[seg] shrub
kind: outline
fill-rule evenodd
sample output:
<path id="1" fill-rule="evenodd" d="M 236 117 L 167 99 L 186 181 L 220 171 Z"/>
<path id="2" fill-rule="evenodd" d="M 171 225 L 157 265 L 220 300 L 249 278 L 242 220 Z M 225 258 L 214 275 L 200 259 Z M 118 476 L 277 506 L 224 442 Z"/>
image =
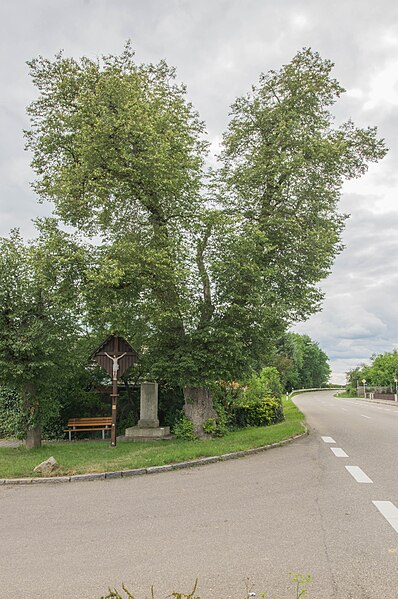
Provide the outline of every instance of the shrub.
<path id="1" fill-rule="evenodd" d="M 12 437 L 23 438 L 25 434 L 24 417 L 22 401 L 18 393 L 13 389 L 6 387 L 0 387 L 0 437 Z"/>
<path id="2" fill-rule="evenodd" d="M 262 399 L 264 396 L 278 398 L 282 397 L 283 389 L 280 380 L 280 376 L 278 370 L 274 367 L 266 367 L 261 370 L 260 375 L 253 374 L 247 382 L 247 388 L 245 394 L 248 399 Z"/>
<path id="3" fill-rule="evenodd" d="M 216 418 L 210 418 L 204 423 L 203 428 L 206 433 L 211 434 L 216 437 L 222 437 L 227 434 L 230 428 L 229 425 L 229 419 L 227 405 L 222 399 L 222 394 L 212 391 L 213 407 L 217 415 Z"/>
<path id="4" fill-rule="evenodd" d="M 239 428 L 251 426 L 257 427 L 270 425 L 282 421 L 284 418 L 280 400 L 273 397 L 264 397 L 260 399 L 252 399 L 248 397 L 244 397 L 239 403 L 236 403 L 233 409 L 234 421 L 235 426 Z"/>
<path id="5" fill-rule="evenodd" d="M 182 412 L 180 416 L 176 421 L 172 430 L 172 431 L 177 438 L 181 438 L 189 440 L 192 440 L 196 438 L 194 434 L 194 427 L 192 421 L 187 418 Z"/>
<path id="6" fill-rule="evenodd" d="M 284 417 L 281 398 L 283 391 L 278 370 L 274 367 L 266 367 L 261 370 L 259 375 L 253 374 L 250 378 L 235 408 L 235 423 L 237 427 L 248 426 L 264 426 L 282 421 Z"/>
<path id="7" fill-rule="evenodd" d="M 203 430 L 208 434 L 210 434 L 216 437 L 222 437 L 228 433 L 227 418 L 226 414 L 221 412 L 221 409 L 219 410 L 216 409 L 218 416 L 217 418 L 209 418 L 203 425 Z"/>

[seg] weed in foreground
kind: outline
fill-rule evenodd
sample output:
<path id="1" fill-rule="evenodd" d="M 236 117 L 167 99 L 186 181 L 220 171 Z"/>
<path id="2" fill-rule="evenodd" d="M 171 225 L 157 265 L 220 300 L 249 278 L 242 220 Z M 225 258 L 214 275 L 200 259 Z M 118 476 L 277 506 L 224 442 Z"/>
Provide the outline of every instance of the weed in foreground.
<path id="1" fill-rule="evenodd" d="M 312 576 L 308 574 L 306 575 L 290 572 L 290 575 L 294 584 L 294 591 L 295 595 L 291 599 L 302 599 L 307 593 L 307 587 L 312 581 Z M 119 593 L 116 589 L 109 589 L 107 595 L 100 598 L 101 599 L 137 599 L 122 583 L 122 589 L 123 595 Z M 201 599 L 199 595 L 196 594 L 198 585 L 198 579 L 196 579 L 193 589 L 190 593 L 172 592 L 167 599 Z M 243 599 L 251 599 L 257 597 L 257 594 L 253 590 L 253 585 L 251 585 L 249 579 L 245 580 L 246 592 Z M 261 599 L 272 599 L 266 592 L 263 592 L 258 595 Z M 154 590 L 153 585 L 151 588 L 151 599 L 155 599 Z M 278 599 L 276 596 L 274 599 Z"/>

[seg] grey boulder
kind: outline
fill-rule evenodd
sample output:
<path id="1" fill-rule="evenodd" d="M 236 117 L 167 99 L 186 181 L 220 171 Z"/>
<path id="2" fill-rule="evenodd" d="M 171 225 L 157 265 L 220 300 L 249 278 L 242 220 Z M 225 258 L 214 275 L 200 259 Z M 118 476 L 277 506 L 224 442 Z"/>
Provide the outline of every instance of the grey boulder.
<path id="1" fill-rule="evenodd" d="M 52 472 L 58 468 L 59 466 L 57 462 L 53 456 L 51 456 L 51 457 L 41 463 L 34 468 L 34 472 L 47 474 Z"/>

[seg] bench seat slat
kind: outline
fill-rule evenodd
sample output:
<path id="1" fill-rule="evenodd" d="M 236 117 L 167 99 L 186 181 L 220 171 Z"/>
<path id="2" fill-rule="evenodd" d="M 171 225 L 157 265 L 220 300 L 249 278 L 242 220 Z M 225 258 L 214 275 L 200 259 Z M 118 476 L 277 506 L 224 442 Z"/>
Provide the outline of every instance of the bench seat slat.
<path id="1" fill-rule="evenodd" d="M 110 419 L 89 420 L 82 421 L 78 420 L 69 420 L 67 425 L 70 426 L 82 426 L 86 425 L 91 426 L 109 424 L 113 423 L 112 422 L 112 418 L 108 418 Z"/>
<path id="2" fill-rule="evenodd" d="M 90 431 L 100 431 L 105 430 L 103 431 L 111 430 L 111 428 L 109 427 L 93 428 L 95 427 L 86 428 L 82 428 L 78 427 L 80 428 L 70 429 L 72 428 L 66 429 L 64 429 L 64 432 L 71 432 Z"/>
<path id="3" fill-rule="evenodd" d="M 85 427 L 99 427 L 103 428 L 104 427 L 111 426 L 112 423 L 106 423 L 104 424 L 96 424 L 90 425 L 91 424 L 72 425 L 67 427 L 70 428 L 81 428 L 82 426 Z"/>
<path id="4" fill-rule="evenodd" d="M 111 422 L 106 422 L 104 423 L 84 423 L 68 424 L 67 426 L 70 428 L 85 426 L 109 426 L 113 423 Z"/>

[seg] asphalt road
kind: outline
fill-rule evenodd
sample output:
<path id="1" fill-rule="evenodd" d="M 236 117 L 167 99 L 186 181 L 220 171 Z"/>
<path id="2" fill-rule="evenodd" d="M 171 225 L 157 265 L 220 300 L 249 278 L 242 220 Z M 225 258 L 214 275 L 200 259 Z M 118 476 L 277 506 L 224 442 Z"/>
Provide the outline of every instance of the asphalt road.
<path id="1" fill-rule="evenodd" d="M 308 599 L 398 599 L 398 579 L 398 503 L 398 406 L 373 405 L 356 400 L 337 400 L 328 392 L 300 396 L 295 401 L 306 414 L 311 434 L 296 443 L 253 456 L 198 468 L 132 478 L 59 485 L 0 487 L 0 599 L 98 599 L 111 585 L 120 588 L 122 581 L 134 592 L 137 599 L 150 595 L 150 586 L 154 585 L 156 599 L 166 597 L 174 590 L 188 592 L 198 576 L 201 599 L 224 597 L 244 598 L 247 585 L 258 594 L 266 590 L 268 599 L 291 599 L 295 596 L 288 572 L 311 573 L 314 579 Z"/>

